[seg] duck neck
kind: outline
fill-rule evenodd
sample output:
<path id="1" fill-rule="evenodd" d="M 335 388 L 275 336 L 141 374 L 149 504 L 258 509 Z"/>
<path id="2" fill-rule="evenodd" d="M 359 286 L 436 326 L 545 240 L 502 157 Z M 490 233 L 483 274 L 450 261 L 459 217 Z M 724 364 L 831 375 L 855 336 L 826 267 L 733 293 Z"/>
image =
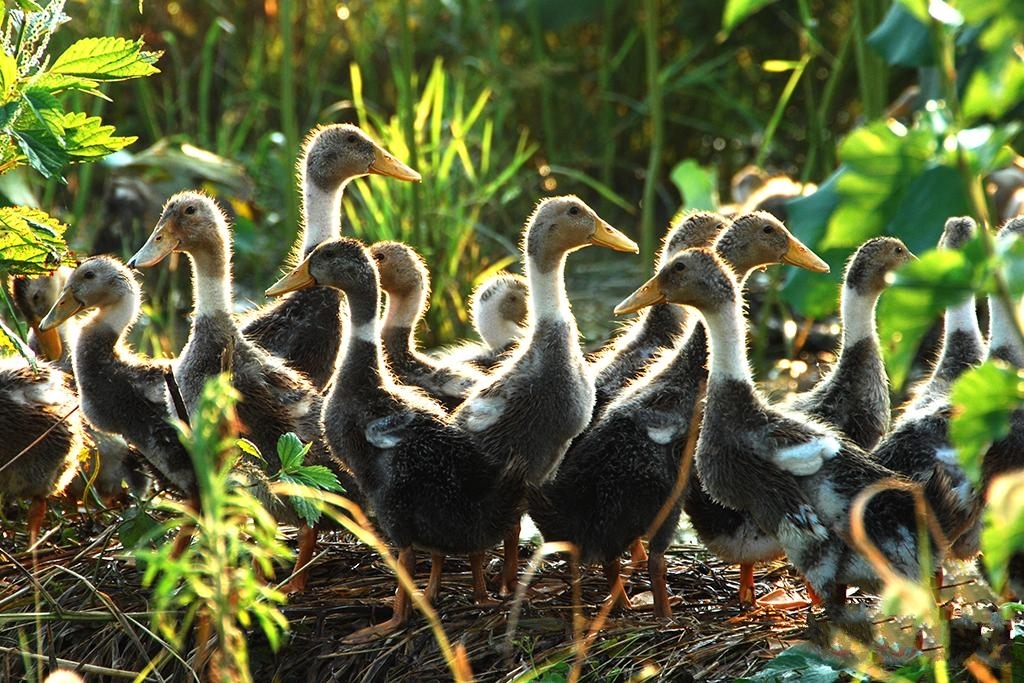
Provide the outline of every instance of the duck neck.
<path id="1" fill-rule="evenodd" d="M 711 381 L 732 379 L 752 384 L 753 379 L 746 353 L 746 327 L 740 306 L 734 303 L 703 312 L 707 330 L 709 351 L 709 377 Z"/>
<path id="2" fill-rule="evenodd" d="M 843 287 L 840 304 L 842 324 L 842 340 L 843 348 L 848 348 L 865 339 L 877 339 L 875 308 L 880 294 L 862 294 L 850 287 Z"/>
<path id="3" fill-rule="evenodd" d="M 981 338 L 981 333 L 976 312 L 976 302 L 975 297 L 971 296 L 961 303 L 947 307 L 945 315 L 945 336 L 947 337 L 954 331 L 964 332 L 975 338 Z"/>
<path id="4" fill-rule="evenodd" d="M 319 187 L 311 181 L 307 180 L 303 182 L 303 237 L 302 252 L 305 256 L 321 243 L 329 240 L 336 239 L 340 236 L 341 219 L 341 200 L 345 184 L 344 182 L 336 188 L 326 189 Z"/>
<path id="5" fill-rule="evenodd" d="M 476 328 L 485 344 L 491 349 L 501 349 L 509 342 L 522 337 L 525 329 L 514 322 L 503 317 L 499 310 L 485 310 L 476 322 Z"/>
<path id="6" fill-rule="evenodd" d="M 95 313 L 85 324 L 80 331 L 83 336 L 95 336 L 100 335 L 106 338 L 110 338 L 114 344 L 118 343 L 123 337 L 127 329 L 136 321 L 139 310 L 138 302 L 132 298 L 126 297 L 121 299 L 114 304 L 103 308 L 97 309 Z"/>
<path id="7" fill-rule="evenodd" d="M 995 295 L 989 295 L 990 332 L 989 347 L 989 357 L 997 358 L 1018 366 L 1024 362 L 1024 350 L 1021 346 L 1021 342 L 1016 329 L 1016 323 L 1013 315 L 1000 298 Z"/>
<path id="8" fill-rule="evenodd" d="M 192 264 L 196 316 L 219 313 L 232 313 L 232 303 L 230 261 L 230 248 L 223 242 L 215 248 L 198 250 L 189 253 Z"/>
<path id="9" fill-rule="evenodd" d="M 529 319 L 535 323 L 542 320 L 553 321 L 571 321 L 572 316 L 564 284 L 564 272 L 567 254 L 563 253 L 555 260 L 545 267 L 528 258 L 526 267 L 529 286 Z"/>
<path id="10" fill-rule="evenodd" d="M 342 359 L 338 369 L 338 376 L 334 383 L 335 391 L 341 386 L 344 400 L 349 400 L 350 392 L 358 392 L 360 388 L 378 388 L 384 385 L 381 369 L 384 365 L 384 356 L 381 342 L 379 321 L 377 315 L 379 300 L 379 291 L 376 296 L 369 292 L 358 294 L 349 290 L 343 298 L 349 304 L 349 324 L 344 327 L 342 345 L 340 355 Z"/>

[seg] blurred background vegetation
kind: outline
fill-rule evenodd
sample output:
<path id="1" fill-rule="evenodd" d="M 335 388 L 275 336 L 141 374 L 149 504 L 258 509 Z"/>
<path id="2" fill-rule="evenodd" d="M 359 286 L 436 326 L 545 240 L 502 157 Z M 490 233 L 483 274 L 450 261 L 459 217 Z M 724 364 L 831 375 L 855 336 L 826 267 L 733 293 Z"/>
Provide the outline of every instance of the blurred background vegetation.
<path id="1" fill-rule="evenodd" d="M 467 335 L 466 295 L 480 278 L 515 261 L 519 229 L 540 196 L 576 192 L 609 221 L 640 241 L 642 258 L 597 254 L 574 258 L 570 268 L 570 292 L 588 342 L 597 343 L 609 333 L 612 305 L 644 276 L 666 223 L 679 209 L 727 202 L 731 175 L 750 162 L 803 181 L 822 182 L 840 166 L 839 145 L 850 132 L 882 117 L 908 86 L 940 87 L 927 17 L 915 23 L 911 2 L 893 5 L 892 0 L 796 0 L 733 2 L 723 24 L 723 4 L 717 1 L 621 0 L 446 0 L 265 0 L 261 3 L 190 0 L 142 4 L 117 0 L 69 0 L 64 10 L 71 20 L 54 37 L 52 53 L 86 35 L 141 36 L 147 49 L 164 51 L 155 76 L 105 88 L 112 101 L 84 101 L 84 106 L 139 141 L 99 164 L 68 167 L 65 184 L 24 173 L 4 175 L 1 189 L 12 203 L 36 203 L 69 223 L 68 242 L 80 252 L 132 253 L 143 241 L 164 199 L 179 188 L 203 186 L 232 208 L 236 222 L 236 292 L 256 302 L 291 250 L 299 215 L 294 165 L 304 134 L 319 122 L 356 121 L 425 176 L 421 187 L 360 179 L 346 192 L 344 232 L 368 240 L 403 237 L 424 253 L 435 279 L 431 315 L 421 337 L 427 347 Z M 144 349 L 174 354 L 188 328 L 180 322 L 192 299 L 183 277 L 158 271 L 148 276 L 150 331 Z M 812 302 L 801 284 L 786 302 L 819 317 L 834 309 L 835 280 L 822 280 Z M 831 205 L 796 220 L 796 232 L 814 246 L 825 240 Z M 1004 124 L 999 144 L 1020 142 L 1020 132 L 1006 124 L 1023 114 L 1019 101 L 974 119 Z M 978 61 L 977 32 L 958 31 L 957 61 Z M 829 261 L 838 266 L 855 245 L 832 235 Z M 986 5 L 1023 26 L 1019 3 L 1007 0 Z M 917 242 L 933 244 L 942 226 L 925 215 Z M 884 21 L 903 21 L 881 37 L 867 38 Z"/>

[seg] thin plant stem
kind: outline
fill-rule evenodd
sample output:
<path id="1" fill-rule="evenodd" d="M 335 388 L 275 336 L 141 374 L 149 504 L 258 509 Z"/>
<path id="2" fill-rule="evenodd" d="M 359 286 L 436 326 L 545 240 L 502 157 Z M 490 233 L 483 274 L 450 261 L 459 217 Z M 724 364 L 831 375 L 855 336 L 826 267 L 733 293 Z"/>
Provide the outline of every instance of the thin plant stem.
<path id="1" fill-rule="evenodd" d="M 294 40 L 293 31 L 295 11 L 293 0 L 279 0 L 279 17 L 280 39 L 283 45 L 280 85 L 282 127 L 285 140 L 285 149 L 297 153 L 299 145 L 299 136 L 296 112 L 296 98 L 294 66 Z M 297 193 L 293 185 L 284 193 L 286 198 L 286 213 L 289 225 L 294 226 L 299 222 Z"/>
<path id="2" fill-rule="evenodd" d="M 651 139 L 648 160 L 644 182 L 641 221 L 641 254 L 649 263 L 653 263 L 657 240 L 655 224 L 656 195 L 662 164 L 661 160 L 664 144 L 664 117 L 662 85 L 660 80 L 659 53 L 658 49 L 659 17 L 657 0 L 643 0 L 645 64 L 647 91 L 647 106 L 650 117 L 651 129 Z"/>

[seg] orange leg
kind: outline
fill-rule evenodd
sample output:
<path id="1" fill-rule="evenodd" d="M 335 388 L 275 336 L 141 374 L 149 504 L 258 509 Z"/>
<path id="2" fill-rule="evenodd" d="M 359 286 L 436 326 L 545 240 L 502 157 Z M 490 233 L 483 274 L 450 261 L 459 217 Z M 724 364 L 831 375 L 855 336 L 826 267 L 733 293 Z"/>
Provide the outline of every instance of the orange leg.
<path id="1" fill-rule="evenodd" d="M 490 597 L 486 584 L 484 573 L 484 560 L 485 556 L 483 552 L 476 552 L 469 555 L 473 579 L 473 585 L 474 601 L 477 605 L 484 606 L 491 606 L 499 603 Z"/>
<path id="2" fill-rule="evenodd" d="M 176 559 L 180 557 L 189 546 L 195 531 L 195 527 L 192 523 L 187 523 L 182 525 L 174 539 L 171 559 Z M 197 517 L 200 509 L 200 502 L 198 497 L 194 497 L 185 503 L 195 512 Z"/>
<path id="3" fill-rule="evenodd" d="M 756 601 L 755 598 L 755 589 L 753 567 L 753 563 L 744 563 L 740 565 L 739 586 L 739 600 L 742 605 L 754 605 Z"/>
<path id="4" fill-rule="evenodd" d="M 38 497 L 33 499 L 28 511 L 28 520 L 27 518 L 29 537 L 29 547 L 34 547 L 38 539 L 40 529 L 42 525 L 47 507 L 47 503 L 45 497 Z"/>
<path id="5" fill-rule="evenodd" d="M 412 604 L 410 596 L 403 586 L 399 581 L 393 605 L 393 616 L 387 621 L 361 629 L 343 639 L 343 643 L 351 645 L 371 642 L 389 634 L 401 627 L 409 619 Z M 415 554 L 413 549 L 410 547 L 401 549 L 398 559 L 399 564 L 411 577 L 415 571 Z"/>
<path id="6" fill-rule="evenodd" d="M 618 558 L 603 564 L 604 574 L 608 583 L 609 591 L 609 600 L 613 603 L 613 607 L 621 606 L 626 609 L 631 609 L 632 607 L 630 600 L 626 592 L 620 573 L 620 562 Z"/>
<path id="7" fill-rule="evenodd" d="M 518 521 L 511 530 L 506 535 L 504 542 L 504 562 L 502 574 L 502 582 L 500 593 L 503 597 L 514 594 L 518 583 L 518 561 L 519 537 L 521 525 Z"/>
<path id="8" fill-rule="evenodd" d="M 435 602 L 439 594 L 442 573 L 445 556 L 439 553 L 433 553 L 431 557 L 431 570 L 427 586 L 425 591 L 425 595 L 430 602 Z"/>
<path id="9" fill-rule="evenodd" d="M 318 530 L 303 523 L 298 528 L 298 551 L 294 571 L 294 575 L 290 581 L 278 588 L 283 593 L 294 593 L 304 591 L 308 580 L 308 572 L 307 567 L 310 563 L 315 550 Z"/>
<path id="10" fill-rule="evenodd" d="M 630 563 L 635 569 L 642 563 L 648 561 L 648 553 L 644 545 L 642 538 L 638 537 L 630 546 Z"/>
<path id="11" fill-rule="evenodd" d="M 655 616 L 661 618 L 670 618 L 673 612 L 670 605 L 667 586 L 665 557 L 662 551 L 650 553 L 648 560 L 648 568 L 653 592 Z"/>

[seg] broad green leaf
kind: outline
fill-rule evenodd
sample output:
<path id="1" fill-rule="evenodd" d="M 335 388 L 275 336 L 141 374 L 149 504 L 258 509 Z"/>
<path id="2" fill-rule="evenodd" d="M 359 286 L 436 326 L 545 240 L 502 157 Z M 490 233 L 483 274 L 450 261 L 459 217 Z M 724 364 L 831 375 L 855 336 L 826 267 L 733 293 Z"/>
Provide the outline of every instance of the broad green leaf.
<path id="1" fill-rule="evenodd" d="M 761 670 L 748 677 L 736 679 L 736 683 L 774 683 L 778 681 L 800 681 L 804 683 L 832 683 L 842 680 L 850 680 L 855 675 L 854 671 L 845 667 L 841 661 L 830 658 L 816 647 L 803 644 L 790 647 L 765 664 Z"/>
<path id="2" fill-rule="evenodd" d="M 996 477 L 989 486 L 985 509 L 985 522 L 981 537 L 981 546 L 984 562 L 987 568 L 991 583 L 996 590 L 1001 592 L 1006 581 L 1007 567 L 1012 556 L 1024 549 L 1024 472 L 1017 471 Z"/>
<path id="3" fill-rule="evenodd" d="M 281 471 L 292 475 L 297 470 L 302 467 L 306 454 L 310 451 L 311 444 L 304 445 L 297 435 L 292 432 L 288 432 L 280 437 L 277 444 L 278 455 L 281 462 Z"/>
<path id="4" fill-rule="evenodd" d="M 109 101 L 109 98 L 97 89 L 98 84 L 95 80 L 77 76 L 47 72 L 33 80 L 33 87 L 55 94 L 72 91 L 78 91 L 87 93 Z"/>
<path id="5" fill-rule="evenodd" d="M 291 477 L 299 483 L 312 488 L 339 493 L 343 493 L 344 489 L 340 483 L 336 475 L 327 467 L 320 465 L 304 465 L 296 468 L 290 473 Z"/>
<path id="6" fill-rule="evenodd" d="M 66 152 L 59 141 L 44 129 L 34 128 L 25 130 L 11 131 L 20 149 L 31 167 L 48 179 L 58 175 L 67 164 L 69 160 Z"/>
<path id="7" fill-rule="evenodd" d="M 117 529 L 118 537 L 124 549 L 136 549 L 144 539 L 151 538 L 157 533 L 161 531 L 161 524 L 147 512 L 138 506 L 132 506 L 126 510 Z"/>
<path id="8" fill-rule="evenodd" d="M 689 210 L 714 210 L 718 208 L 717 184 L 717 177 L 713 167 L 702 167 L 694 159 L 687 159 L 677 164 L 671 171 L 670 177 L 682 196 L 682 205 Z"/>
<path id="9" fill-rule="evenodd" d="M 20 103 L 17 99 L 0 106 L 0 129 L 6 130 L 11 126 L 20 109 Z"/>
<path id="10" fill-rule="evenodd" d="M 963 152 L 972 173 L 981 176 L 985 176 L 993 171 L 1007 167 L 1013 163 L 1015 153 L 1011 145 L 1015 137 L 1021 130 L 1020 124 L 1015 122 L 997 126 L 986 125 L 959 131 L 956 136 L 958 149 Z M 959 161 L 951 154 L 947 164 L 954 167 Z"/>
<path id="11" fill-rule="evenodd" d="M 55 60 L 49 71 L 53 73 L 81 76 L 99 81 L 119 80 L 147 76 L 160 72 L 153 65 L 161 53 L 142 51 L 143 41 L 132 41 L 116 37 L 83 38 L 73 44 Z"/>
<path id="12" fill-rule="evenodd" d="M 895 3 L 890 8 L 882 22 L 867 38 L 867 43 L 884 58 L 888 64 L 913 67 L 932 66 L 935 61 L 935 52 L 929 27 L 923 23 L 902 4 Z"/>
<path id="13" fill-rule="evenodd" d="M 968 215 L 971 210 L 959 171 L 947 166 L 935 166 L 914 177 L 908 184 L 902 197 L 884 228 L 886 234 L 900 237 L 914 254 L 921 253 L 934 247 L 943 230 L 946 219 L 952 216 Z"/>
<path id="14" fill-rule="evenodd" d="M 40 210 L 22 206 L 0 207 L 0 271 L 14 275 L 38 275 L 50 272 L 67 260 L 67 251 L 63 236 L 67 226 Z"/>
<path id="15" fill-rule="evenodd" d="M 895 274 L 894 282 L 881 298 L 876 313 L 880 342 L 890 380 L 896 389 L 902 387 L 921 339 L 948 306 L 962 301 L 973 293 L 983 278 L 983 270 L 960 251 L 932 251 L 922 254 L 919 260 L 906 265 Z"/>
<path id="16" fill-rule="evenodd" d="M 723 13 L 722 26 L 723 32 L 728 33 L 736 26 L 760 9 L 776 0 L 727 0 Z"/>
<path id="17" fill-rule="evenodd" d="M 23 115 L 31 116 L 36 123 L 29 128 L 35 129 L 39 128 L 44 130 L 56 140 L 61 141 L 64 135 L 64 114 L 60 102 L 48 91 L 32 87 L 27 89 L 23 93 L 23 100 L 24 104 Z"/>
<path id="18" fill-rule="evenodd" d="M 319 500 L 315 489 L 310 488 L 308 497 L 302 496 L 288 496 L 289 503 L 295 511 L 308 525 L 312 526 L 316 524 L 319 520 L 321 513 L 317 506 L 311 499 L 315 500 Z M 278 476 L 280 481 L 292 484 L 301 485 L 304 483 L 291 474 L 287 473 L 282 470 Z"/>
<path id="19" fill-rule="evenodd" d="M 963 118 L 969 122 L 983 117 L 1000 118 L 1024 99 L 1024 62 L 1011 51 L 1007 54 L 1000 51 L 987 51 L 982 65 L 972 72 L 962 99 Z"/>
<path id="20" fill-rule="evenodd" d="M 955 409 L 955 416 L 951 423 L 950 434 L 960 462 L 971 479 L 977 483 L 980 479 L 982 457 L 989 446 L 1010 433 L 1010 413 L 1019 407 L 1024 397 L 1024 377 L 1015 369 L 1000 361 L 988 361 L 982 365 L 966 372 L 953 384 L 951 399 Z"/>
<path id="21" fill-rule="evenodd" d="M 68 155 L 80 158 L 101 158 L 121 149 L 137 140 L 136 136 L 114 136 L 114 126 L 104 125 L 99 117 L 90 117 L 83 113 L 69 113 L 64 116 L 63 123 L 65 130 L 65 147 Z"/>
<path id="22" fill-rule="evenodd" d="M 897 3 L 903 7 L 918 21 L 923 24 L 927 25 L 930 21 L 929 8 L 929 3 L 932 0 L 897 0 Z"/>
<path id="23" fill-rule="evenodd" d="M 853 249 L 846 247 L 822 251 L 819 246 L 826 231 L 829 220 L 841 200 L 837 187 L 840 178 L 847 170 L 841 166 L 811 194 L 791 199 L 786 205 L 789 215 L 787 226 L 793 234 L 805 244 L 813 248 L 830 266 L 830 274 L 812 273 L 804 269 L 792 268 L 783 289 L 784 298 L 802 315 L 819 318 L 835 313 L 838 305 L 838 289 L 845 261 Z"/>

